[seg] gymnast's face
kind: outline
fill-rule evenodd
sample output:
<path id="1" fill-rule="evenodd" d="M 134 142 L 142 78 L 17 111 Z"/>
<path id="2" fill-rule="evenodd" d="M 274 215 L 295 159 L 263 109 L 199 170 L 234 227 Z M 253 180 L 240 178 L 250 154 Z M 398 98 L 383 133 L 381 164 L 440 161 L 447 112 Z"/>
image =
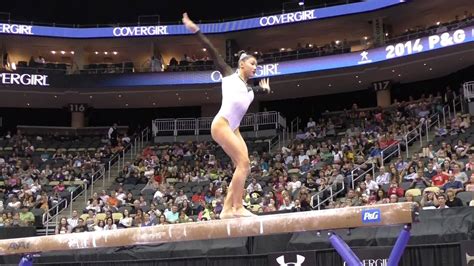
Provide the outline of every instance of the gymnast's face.
<path id="1" fill-rule="evenodd" d="M 244 77 L 250 78 L 254 77 L 256 73 L 257 63 L 257 61 L 255 57 L 251 56 L 249 57 L 244 59 L 239 62 L 239 68 L 241 72 L 246 76 Z"/>

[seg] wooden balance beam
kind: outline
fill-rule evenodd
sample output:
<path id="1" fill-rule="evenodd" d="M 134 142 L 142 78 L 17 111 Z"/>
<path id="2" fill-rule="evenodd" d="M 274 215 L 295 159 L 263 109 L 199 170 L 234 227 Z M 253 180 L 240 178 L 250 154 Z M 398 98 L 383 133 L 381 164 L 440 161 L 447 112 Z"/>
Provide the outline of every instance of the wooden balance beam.
<path id="1" fill-rule="evenodd" d="M 151 244 L 185 241 L 245 237 L 307 231 L 316 231 L 347 228 L 382 226 L 411 224 L 414 218 L 413 205 L 409 203 L 389 204 L 317 211 L 299 212 L 252 217 L 166 225 L 121 229 L 110 231 L 89 232 L 33 237 L 0 240 L 0 255 L 21 254 L 94 248 L 102 248 Z"/>

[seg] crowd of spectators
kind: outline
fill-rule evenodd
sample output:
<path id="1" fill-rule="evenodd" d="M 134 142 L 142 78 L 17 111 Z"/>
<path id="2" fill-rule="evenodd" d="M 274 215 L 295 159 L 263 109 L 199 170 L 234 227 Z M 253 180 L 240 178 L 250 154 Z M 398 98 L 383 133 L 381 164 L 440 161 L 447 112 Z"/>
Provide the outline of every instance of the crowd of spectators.
<path id="1" fill-rule="evenodd" d="M 443 98 L 430 95 L 415 101 L 397 102 L 390 108 L 369 110 L 360 110 L 355 104 L 352 109 L 331 118 L 322 118 L 317 121 L 308 120 L 306 132 L 272 155 L 265 150 L 249 146 L 251 173 L 245 186 L 244 205 L 254 213 L 269 213 L 285 211 L 303 211 L 405 201 L 414 201 L 424 208 L 441 208 L 467 204 L 456 196 L 463 191 L 474 191 L 474 178 L 468 179 L 474 162 L 470 142 L 458 141 L 454 144 L 444 140 L 449 137 L 464 138 L 470 131 L 470 116 L 456 116 L 442 128 L 448 135 L 438 137 L 408 159 L 401 156 L 393 156 L 391 161 L 381 162 L 381 151 L 393 144 L 409 147 L 401 137 L 442 108 Z M 80 227 L 63 219 L 61 224 L 66 230 L 58 228 L 58 232 L 71 232 L 101 230 L 212 220 L 218 219 L 233 171 L 232 163 L 218 146 L 211 142 L 188 142 L 167 144 L 146 148 L 136 160 L 126 164 L 116 179 L 116 186 L 91 197 L 86 208 L 73 215 Z M 364 171 L 373 167 L 374 171 Z"/>
<path id="2" fill-rule="evenodd" d="M 26 136 L 19 130 L 14 134 L 8 133 L 0 139 L 0 144 L 2 148 L 0 152 L 0 227 L 41 225 L 42 213 L 52 212 L 51 208 L 65 200 L 70 200 L 71 193 L 77 194 L 81 191 L 86 183 L 90 183 L 93 177 L 97 178 L 99 171 L 109 159 L 113 153 L 124 149 L 122 141 L 117 142 L 116 146 L 112 147 L 109 140 L 105 137 L 102 143 L 93 149 L 84 149 L 80 151 L 73 151 L 66 148 L 51 148 L 62 143 L 82 143 L 78 136 L 61 136 L 57 134 L 50 136 Z M 50 148 L 40 148 L 50 145 Z M 101 138 L 96 138 L 99 143 Z"/>

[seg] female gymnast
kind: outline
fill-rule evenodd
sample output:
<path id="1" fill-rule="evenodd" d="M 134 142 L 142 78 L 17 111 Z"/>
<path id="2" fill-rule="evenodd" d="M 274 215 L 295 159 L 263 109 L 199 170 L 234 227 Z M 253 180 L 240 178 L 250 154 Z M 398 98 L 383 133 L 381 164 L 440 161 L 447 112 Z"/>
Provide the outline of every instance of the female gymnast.
<path id="1" fill-rule="evenodd" d="M 222 102 L 220 110 L 213 120 L 211 127 L 211 134 L 214 140 L 222 147 L 224 151 L 231 159 L 236 167 L 224 203 L 223 209 L 220 215 L 220 219 L 254 216 L 252 213 L 243 207 L 242 200 L 244 193 L 245 180 L 250 172 L 250 163 L 246 144 L 239 131 L 240 122 L 254 98 L 254 94 L 259 92 L 270 93 L 269 79 L 263 79 L 259 82 L 259 86 L 252 87 L 247 84 L 248 80 L 256 74 L 257 61 L 254 56 L 244 53 L 239 54 L 238 69 L 235 73 L 231 68 L 218 53 L 216 49 L 207 38 L 202 33 L 197 25 L 184 13 L 182 19 L 183 23 L 188 30 L 195 34 L 204 47 L 209 51 L 210 55 L 222 77 Z"/>

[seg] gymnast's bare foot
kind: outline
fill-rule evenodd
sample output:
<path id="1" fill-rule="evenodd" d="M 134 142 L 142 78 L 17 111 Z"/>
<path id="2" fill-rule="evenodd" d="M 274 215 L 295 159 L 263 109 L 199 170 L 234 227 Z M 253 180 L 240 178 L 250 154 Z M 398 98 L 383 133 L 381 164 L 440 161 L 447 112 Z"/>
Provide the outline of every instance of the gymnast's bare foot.
<path id="1" fill-rule="evenodd" d="M 233 215 L 235 218 L 246 217 L 254 217 L 258 216 L 254 214 L 245 208 L 243 207 L 239 207 L 241 208 L 235 208 L 233 214 Z"/>
<path id="2" fill-rule="evenodd" d="M 227 219 L 234 218 L 233 210 L 231 209 L 227 209 L 229 210 L 222 210 L 220 214 L 219 213 L 219 218 L 222 219 Z"/>

